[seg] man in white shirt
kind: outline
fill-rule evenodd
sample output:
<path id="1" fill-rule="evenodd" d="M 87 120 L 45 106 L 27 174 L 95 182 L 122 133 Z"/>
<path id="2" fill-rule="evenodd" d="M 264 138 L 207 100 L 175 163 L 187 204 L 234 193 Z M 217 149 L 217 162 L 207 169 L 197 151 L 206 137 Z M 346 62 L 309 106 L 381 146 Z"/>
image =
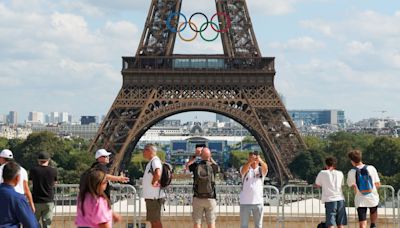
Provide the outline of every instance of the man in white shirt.
<path id="1" fill-rule="evenodd" d="M 21 166 L 20 169 L 20 178 L 18 184 L 14 187 L 16 192 L 25 195 L 33 212 L 35 212 L 35 208 L 32 195 L 28 184 L 28 175 L 26 170 Z M 6 163 L 14 160 L 13 154 L 11 150 L 7 149 L 3 149 L 0 153 L 0 183 L 2 183 L 3 182 L 2 175 L 3 168 Z"/>
<path id="2" fill-rule="evenodd" d="M 248 228 L 248 225 L 251 212 L 252 212 L 254 220 L 254 224 L 255 228 L 261 228 L 263 221 L 263 208 L 264 204 L 263 195 L 263 185 L 265 177 L 268 171 L 268 166 L 261 158 L 258 152 L 259 151 L 249 152 L 248 161 L 246 164 L 241 167 L 240 171 L 242 179 L 242 190 L 240 194 L 240 212 L 241 228 Z"/>
<path id="3" fill-rule="evenodd" d="M 377 171 L 375 167 L 371 165 L 366 165 L 362 163 L 362 152 L 359 150 L 353 150 L 348 153 L 348 157 L 349 157 L 354 168 L 349 171 L 347 181 L 348 186 L 353 188 L 355 192 L 355 200 L 354 202 L 357 209 L 359 221 L 359 228 L 367 228 L 367 208 L 371 209 L 370 210 L 371 228 L 377 228 L 376 224 L 378 216 L 377 210 L 379 202 L 379 195 L 377 190 L 380 186 L 380 179 L 378 175 Z M 363 168 L 367 170 L 369 176 L 372 180 L 371 189 L 370 193 L 361 193 L 358 185 L 356 176 L 357 172 L 360 172 Z"/>
<path id="4" fill-rule="evenodd" d="M 322 188 L 322 202 L 325 203 L 326 223 L 326 228 L 334 228 L 335 225 L 339 228 L 343 228 L 347 223 L 347 219 L 345 207 L 344 197 L 342 191 L 342 185 L 344 185 L 344 174 L 340 171 L 336 170 L 336 166 L 337 160 L 333 157 L 329 157 L 325 159 L 326 169 L 320 171 L 316 178 L 315 185 Z"/>
<path id="5" fill-rule="evenodd" d="M 162 164 L 160 158 L 158 158 L 156 153 L 158 149 L 152 144 L 148 144 L 144 146 L 143 155 L 144 158 L 149 161 L 146 166 L 143 177 L 142 185 L 143 191 L 143 197 L 146 203 L 146 220 L 150 222 L 152 228 L 162 228 L 161 217 L 161 208 L 164 203 L 165 193 L 161 188 L 159 183 L 161 178 L 162 170 Z"/>

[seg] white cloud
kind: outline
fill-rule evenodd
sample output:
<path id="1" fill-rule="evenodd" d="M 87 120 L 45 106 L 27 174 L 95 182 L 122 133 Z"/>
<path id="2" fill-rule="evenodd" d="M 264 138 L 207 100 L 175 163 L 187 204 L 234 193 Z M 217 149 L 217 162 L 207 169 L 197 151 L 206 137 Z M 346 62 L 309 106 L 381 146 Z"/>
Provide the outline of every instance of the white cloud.
<path id="1" fill-rule="evenodd" d="M 347 44 L 347 48 L 348 52 L 350 55 L 369 54 L 374 52 L 374 48 L 371 42 L 364 42 L 356 41 L 352 41 L 348 43 Z"/>
<path id="2" fill-rule="evenodd" d="M 53 10 L 46 12 L 26 12 L 19 8 L 21 1 L 16 5 L 7 5 L 0 3 L 0 14 L 2 18 L 0 22 L 0 75 L 0 97 L 14 97 L 13 102 L 18 105 L 19 112 L 25 113 L 36 108 L 46 112 L 63 108 L 70 108 L 65 110 L 76 113 L 105 113 L 114 98 L 121 85 L 120 64 L 122 55 L 133 54 L 140 36 L 136 25 L 125 20 L 116 20 L 112 18 L 101 19 L 96 26 L 89 25 L 90 13 L 86 16 L 62 11 L 62 4 L 57 7 L 57 11 Z M 1 99 L 0 104 L 5 110 L 11 108 L 9 100 Z M 46 6 L 48 2 L 41 1 L 41 7 Z M 97 21 L 101 13 L 93 15 Z M 92 106 L 88 104 L 105 104 Z"/>
<path id="3" fill-rule="evenodd" d="M 332 34 L 332 28 L 329 24 L 319 20 L 302 20 L 301 22 L 300 20 L 300 25 L 305 28 L 307 28 L 320 32 L 325 35 L 327 36 L 331 36 Z"/>
<path id="4" fill-rule="evenodd" d="M 325 45 L 323 42 L 314 40 L 313 38 L 309 37 L 305 36 L 307 37 L 301 37 L 293 39 L 288 40 L 286 43 L 276 42 L 271 43 L 269 47 L 273 48 L 288 50 L 297 50 L 310 52 L 314 51 L 319 50 L 325 47 Z"/>
<path id="5" fill-rule="evenodd" d="M 291 13 L 296 10 L 295 9 L 295 4 L 299 1 L 293 0 L 267 0 L 269 1 L 263 0 L 254 0 L 250 1 L 246 1 L 249 7 L 251 12 L 267 15 L 283 15 Z"/>

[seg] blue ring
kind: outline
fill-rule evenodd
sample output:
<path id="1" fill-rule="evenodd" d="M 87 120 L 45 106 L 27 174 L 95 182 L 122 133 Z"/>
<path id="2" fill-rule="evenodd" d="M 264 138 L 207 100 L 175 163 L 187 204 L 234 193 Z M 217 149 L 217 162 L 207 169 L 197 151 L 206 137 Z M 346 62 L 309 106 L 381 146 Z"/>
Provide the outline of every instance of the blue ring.
<path id="1" fill-rule="evenodd" d="M 182 32 L 186 27 L 188 23 L 186 16 L 182 13 L 181 13 L 174 12 L 170 14 L 167 19 L 166 24 L 167 28 L 172 32 L 178 33 L 177 32 L 177 30 L 171 26 L 173 25 L 169 24 L 171 23 L 172 17 L 173 17 L 177 15 L 182 15 L 185 20 L 185 24 L 182 29 L 181 28 L 179 32 Z M 179 19 L 178 17 L 178 21 L 179 23 Z M 178 22 L 177 24 L 179 24 Z"/>

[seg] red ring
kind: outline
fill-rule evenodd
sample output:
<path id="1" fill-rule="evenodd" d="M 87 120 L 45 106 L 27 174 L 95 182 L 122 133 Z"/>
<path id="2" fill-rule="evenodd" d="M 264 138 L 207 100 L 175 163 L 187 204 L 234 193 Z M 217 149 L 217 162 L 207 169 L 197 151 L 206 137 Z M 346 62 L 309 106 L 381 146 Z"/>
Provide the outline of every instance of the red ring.
<path id="1" fill-rule="evenodd" d="M 216 13 L 212 16 L 210 21 L 212 22 L 215 16 L 217 16 L 221 15 L 225 17 L 227 25 L 226 28 L 222 29 L 219 30 L 214 27 L 212 23 L 211 26 L 211 28 L 215 31 L 220 33 L 224 33 L 228 32 L 231 26 L 231 19 L 227 13 L 223 12 L 218 12 Z"/>

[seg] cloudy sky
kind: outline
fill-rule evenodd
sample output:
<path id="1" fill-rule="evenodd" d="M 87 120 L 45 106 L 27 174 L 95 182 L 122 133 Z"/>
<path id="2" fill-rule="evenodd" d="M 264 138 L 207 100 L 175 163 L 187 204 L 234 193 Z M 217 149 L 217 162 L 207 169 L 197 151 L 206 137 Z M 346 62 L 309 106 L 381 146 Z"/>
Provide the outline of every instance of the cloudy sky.
<path id="1" fill-rule="evenodd" d="M 288 109 L 344 109 L 349 120 L 356 121 L 364 118 L 382 116 L 381 111 L 386 111 L 385 116 L 400 118 L 400 1 L 396 0 L 247 0 L 255 31 L 263 56 L 275 56 L 277 75 L 275 80 L 278 91 L 283 94 Z M 12 109 L 20 112 L 20 121 L 26 119 L 28 111 L 64 111 L 77 115 L 101 115 L 107 112 L 121 86 L 121 56 L 134 56 L 151 0 L 0 0 L 0 114 L 5 114 Z M 190 44 L 177 40 L 175 53 L 223 53 L 220 40 L 210 43 L 198 40 Z M 214 0 L 184 0 L 182 12 L 188 15 L 198 11 L 211 15 L 215 11 Z M 202 118 L 203 114 L 191 114 Z"/>

